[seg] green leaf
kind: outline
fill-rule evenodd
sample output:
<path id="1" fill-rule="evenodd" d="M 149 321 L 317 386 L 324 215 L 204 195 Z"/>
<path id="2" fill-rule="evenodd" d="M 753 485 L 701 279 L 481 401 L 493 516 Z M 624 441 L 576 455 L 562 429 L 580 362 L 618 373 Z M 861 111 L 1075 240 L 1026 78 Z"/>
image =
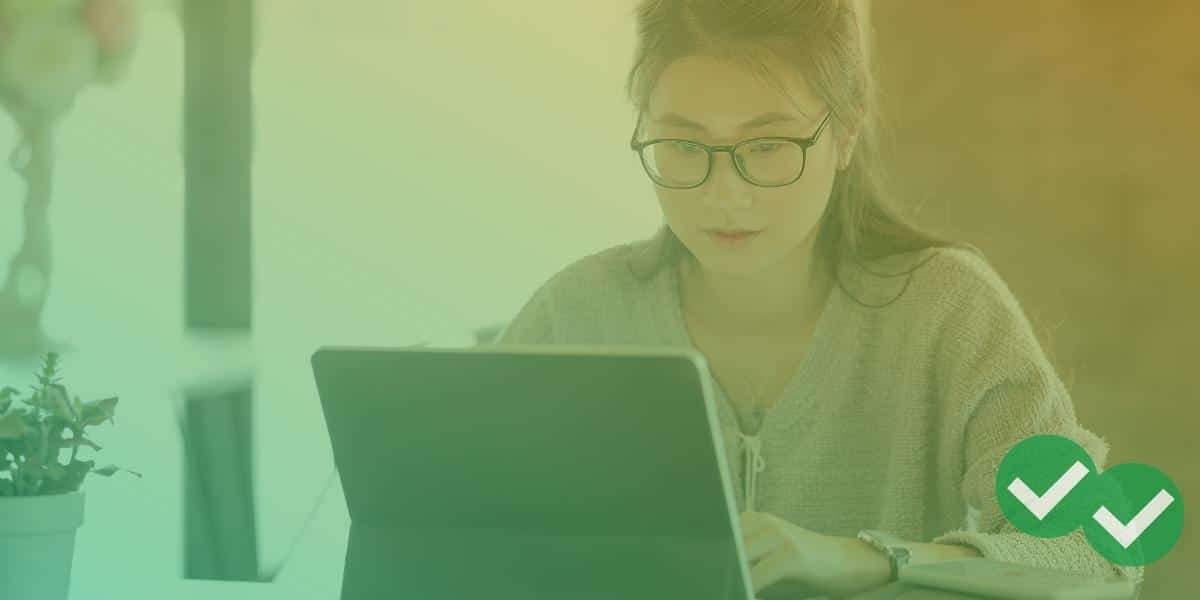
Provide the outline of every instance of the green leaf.
<path id="1" fill-rule="evenodd" d="M 30 393 L 22 397 L 14 387 L 0 387 L 0 495 L 41 495 L 62 493 L 77 490 L 90 472 L 103 476 L 111 476 L 122 471 L 141 477 L 138 473 L 111 464 L 96 470 L 94 460 L 76 460 L 79 446 L 100 450 L 100 446 L 83 435 L 86 427 L 113 420 L 118 398 L 114 397 L 83 403 L 78 396 L 71 396 L 62 382 L 60 355 L 51 352 L 46 354 L 42 367 L 35 375 L 37 383 L 29 388 Z M 64 465 L 59 462 L 70 448 L 70 462 Z M 13 481 L 18 466 L 21 481 Z M 12 478 L 5 478 L 12 471 Z"/>
<path id="2" fill-rule="evenodd" d="M 102 476 L 109 477 L 119 472 L 125 472 L 135 476 L 141 478 L 143 474 L 114 465 L 106 465 L 106 466 L 98 468 L 92 470 L 92 473 Z"/>
<path id="3" fill-rule="evenodd" d="M 44 395 L 41 389 L 34 387 L 32 393 L 27 401 L 30 406 L 36 409 L 43 410 L 48 410 L 44 401 Z"/>
<path id="4" fill-rule="evenodd" d="M 43 370 L 38 376 L 39 381 L 44 385 L 49 385 L 55 382 L 55 377 L 58 373 L 58 367 L 59 357 L 57 353 L 52 352 L 48 352 L 44 360 Z"/>
<path id="5" fill-rule="evenodd" d="M 13 439 L 20 440 L 29 431 L 24 418 L 25 412 L 17 409 L 0 416 L 0 439 Z"/>
<path id="6" fill-rule="evenodd" d="M 97 425 L 113 418 L 118 399 L 117 397 L 113 397 L 101 400 L 83 403 L 83 407 L 81 421 L 82 425 Z"/>
<path id="7" fill-rule="evenodd" d="M 73 410 L 68 393 L 64 386 L 55 384 L 47 387 L 44 402 L 44 408 L 51 414 L 67 422 L 74 423 L 79 421 L 79 415 Z"/>
<path id="8" fill-rule="evenodd" d="M 80 446 L 84 446 L 96 451 L 102 450 L 102 447 L 93 441 L 83 436 L 79 436 L 77 439 Z M 63 438 L 59 443 L 58 448 L 69 448 L 74 446 L 76 438 Z"/>
<path id="9" fill-rule="evenodd" d="M 55 480 L 53 479 L 45 481 L 38 493 L 46 495 L 64 493 L 78 490 L 83 481 L 94 466 L 94 461 L 81 461 L 77 460 L 65 466 L 65 473 L 62 478 Z"/>
<path id="10" fill-rule="evenodd" d="M 51 456 L 56 456 L 55 452 L 64 446 L 64 440 L 63 435 L 64 431 L 64 427 L 57 423 L 46 422 L 42 423 L 47 430 L 46 442 L 46 448 L 49 452 Z"/>
<path id="11" fill-rule="evenodd" d="M 67 475 L 67 469 L 60 464 L 55 463 L 50 465 L 46 469 L 46 477 L 52 481 L 56 481 L 60 480 Z"/>
<path id="12" fill-rule="evenodd" d="M 12 387 L 5 387 L 0 390 L 0 413 L 3 413 L 8 410 L 17 394 L 18 390 Z"/>
<path id="13" fill-rule="evenodd" d="M 52 439 L 56 439 L 56 436 L 60 436 L 65 431 L 70 431 L 75 429 L 76 425 L 75 423 L 67 421 L 56 416 L 50 416 L 45 418 L 42 422 L 48 429 Z"/>
<path id="14" fill-rule="evenodd" d="M 23 456 L 23 442 L 18 439 L 0 439 L 0 467 L 4 467 L 4 462 L 3 457 L 7 454 L 11 455 L 12 461 L 16 461 L 19 457 Z"/>
<path id="15" fill-rule="evenodd" d="M 42 436 L 42 424 L 38 421 L 38 417 L 34 412 L 23 414 L 24 418 L 25 427 L 23 439 L 25 455 L 31 460 L 37 460 L 44 446 Z"/>
<path id="16" fill-rule="evenodd" d="M 36 485 L 38 483 L 46 479 L 46 467 L 39 462 L 27 461 L 21 471 L 27 481 L 31 482 Z"/>

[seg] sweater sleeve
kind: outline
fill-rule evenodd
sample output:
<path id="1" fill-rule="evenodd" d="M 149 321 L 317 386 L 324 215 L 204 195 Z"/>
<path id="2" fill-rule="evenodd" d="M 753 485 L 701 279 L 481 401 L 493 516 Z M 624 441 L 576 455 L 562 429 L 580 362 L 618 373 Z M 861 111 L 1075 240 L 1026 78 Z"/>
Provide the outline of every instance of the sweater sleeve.
<path id="1" fill-rule="evenodd" d="M 537 289 L 497 337 L 494 343 L 498 345 L 528 345 L 553 343 L 555 338 L 553 289 L 552 287 L 553 278 Z"/>
<path id="2" fill-rule="evenodd" d="M 938 386 L 950 418 L 944 445 L 961 453 L 960 471 L 955 473 L 968 518 L 963 529 L 939 536 L 934 542 L 971 546 L 990 559 L 1101 576 L 1117 573 L 1138 582 L 1142 569 L 1118 567 L 1091 549 L 1081 529 L 1059 538 L 1041 538 L 1020 532 L 1003 516 L 996 497 L 995 479 L 1000 462 L 1012 446 L 1033 435 L 1050 434 L 1069 438 L 1083 447 L 1101 468 L 1108 450 L 1104 441 L 1078 424 L 1070 396 L 1037 341 L 1033 329 L 1010 290 L 980 257 L 961 255 L 954 259 L 955 267 L 941 272 L 953 279 L 943 283 L 959 292 L 946 296 L 949 308 L 942 326 L 935 367 Z"/>
<path id="3" fill-rule="evenodd" d="M 603 322 L 600 317 L 606 307 L 621 306 L 626 302 L 625 291 L 629 283 L 623 275 L 628 273 L 627 257 L 632 248 L 631 244 L 621 244 L 576 259 L 548 278 L 532 295 L 493 341 L 498 345 L 531 345 L 589 343 L 601 337 Z"/>

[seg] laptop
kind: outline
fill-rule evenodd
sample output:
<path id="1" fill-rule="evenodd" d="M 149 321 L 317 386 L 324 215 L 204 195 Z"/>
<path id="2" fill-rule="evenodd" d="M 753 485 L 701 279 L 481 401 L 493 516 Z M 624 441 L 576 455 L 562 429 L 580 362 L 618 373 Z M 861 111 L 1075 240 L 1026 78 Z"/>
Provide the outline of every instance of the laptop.
<path id="1" fill-rule="evenodd" d="M 404 348 L 400 349 L 322 348 L 311 357 L 317 387 L 352 523 L 342 585 L 342 600 L 387 598 L 521 600 L 553 599 L 744 600 L 753 599 L 719 427 L 703 358 L 693 350 L 606 346 L 482 347 L 459 349 Z"/>

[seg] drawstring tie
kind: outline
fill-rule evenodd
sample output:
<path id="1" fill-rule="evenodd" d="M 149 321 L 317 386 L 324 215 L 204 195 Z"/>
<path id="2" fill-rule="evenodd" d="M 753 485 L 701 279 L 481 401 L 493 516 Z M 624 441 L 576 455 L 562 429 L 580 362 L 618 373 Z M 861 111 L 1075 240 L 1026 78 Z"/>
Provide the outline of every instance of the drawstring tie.
<path id="1" fill-rule="evenodd" d="M 744 493 L 747 512 L 753 512 L 757 510 L 756 506 L 758 482 L 758 476 L 765 468 L 765 461 L 761 452 L 762 442 L 758 435 L 749 435 L 739 432 L 739 436 L 743 447 L 744 466 L 743 471 Z"/>

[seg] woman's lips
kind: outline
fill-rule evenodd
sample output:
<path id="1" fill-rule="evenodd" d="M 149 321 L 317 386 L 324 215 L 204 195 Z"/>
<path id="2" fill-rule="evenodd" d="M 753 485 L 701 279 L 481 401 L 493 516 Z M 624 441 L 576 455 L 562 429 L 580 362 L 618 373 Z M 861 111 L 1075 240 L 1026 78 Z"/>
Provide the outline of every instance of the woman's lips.
<path id="1" fill-rule="evenodd" d="M 706 230 L 706 232 L 714 241 L 723 246 L 728 247 L 737 247 L 747 243 L 761 232 L 761 230 Z"/>

